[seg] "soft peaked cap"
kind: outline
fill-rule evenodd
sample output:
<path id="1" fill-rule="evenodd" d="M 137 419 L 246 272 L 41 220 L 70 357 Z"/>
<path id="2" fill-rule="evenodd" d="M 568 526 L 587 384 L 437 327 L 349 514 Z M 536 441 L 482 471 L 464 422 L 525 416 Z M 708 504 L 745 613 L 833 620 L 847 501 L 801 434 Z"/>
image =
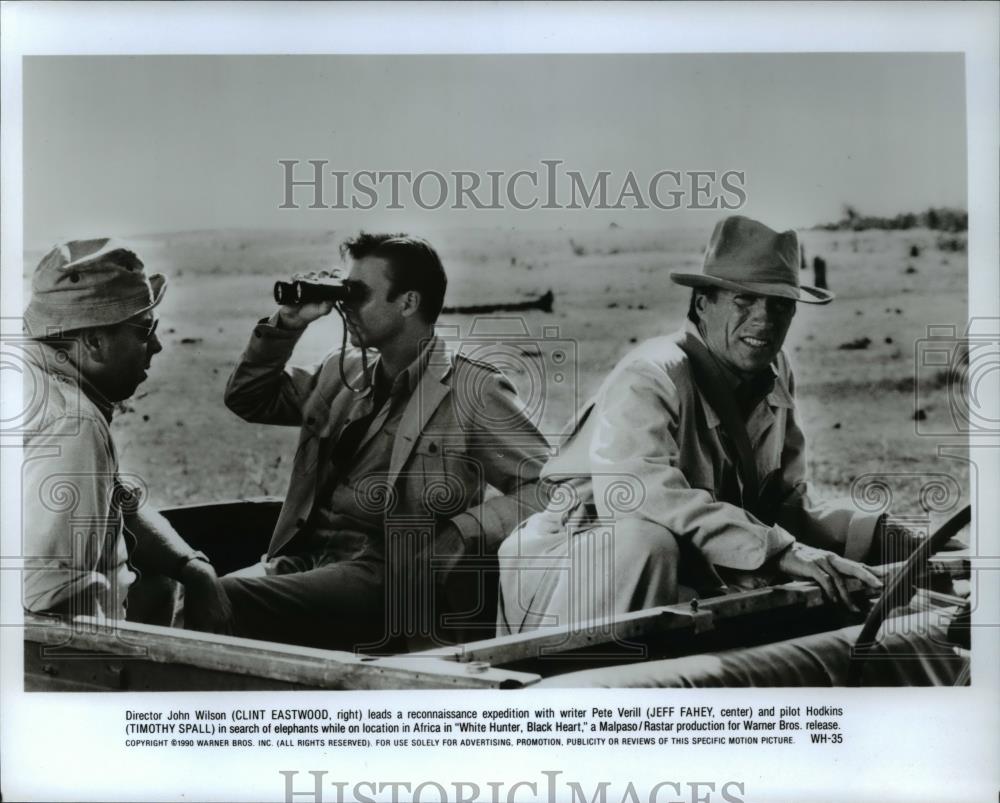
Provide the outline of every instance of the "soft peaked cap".
<path id="1" fill-rule="evenodd" d="M 162 299 L 167 281 L 161 273 L 146 277 L 142 262 L 131 249 L 109 238 L 71 241 L 55 247 L 41 260 L 33 275 L 31 300 L 24 314 L 24 326 L 30 337 L 39 338 L 84 328 L 112 325 L 124 321 L 156 306 Z"/>

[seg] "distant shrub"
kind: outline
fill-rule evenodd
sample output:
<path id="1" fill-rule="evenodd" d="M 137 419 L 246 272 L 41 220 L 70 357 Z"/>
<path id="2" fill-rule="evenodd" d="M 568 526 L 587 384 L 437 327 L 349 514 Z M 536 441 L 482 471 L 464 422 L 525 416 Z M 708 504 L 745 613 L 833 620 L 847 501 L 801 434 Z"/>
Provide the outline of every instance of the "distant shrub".
<path id="1" fill-rule="evenodd" d="M 939 370 L 932 378 L 931 384 L 936 388 L 940 389 L 947 388 L 962 384 L 966 381 L 966 377 L 964 373 L 960 368 L 954 367 Z"/>
<path id="2" fill-rule="evenodd" d="M 914 244 L 910 246 L 909 253 L 910 257 L 913 258 L 919 257 L 920 253 L 920 249 L 918 245 Z"/>
<path id="3" fill-rule="evenodd" d="M 934 374 L 932 380 L 932 385 L 937 388 L 964 387 L 969 378 L 969 369 L 970 355 L 967 347 L 961 349 L 953 359 L 951 364 L 946 368 L 941 369 Z"/>
<path id="4" fill-rule="evenodd" d="M 968 230 L 968 214 L 966 210 L 943 207 L 939 208 L 930 208 L 919 214 L 909 212 L 890 217 L 863 215 L 850 205 L 844 205 L 844 218 L 836 222 L 821 224 L 815 228 L 834 231 L 839 230 L 859 231 L 872 229 L 887 230 L 906 230 L 919 227 L 954 233 Z"/>
<path id="5" fill-rule="evenodd" d="M 942 251 L 955 252 L 965 252 L 967 245 L 966 239 L 959 237 L 938 237 L 936 244 L 938 249 Z"/>

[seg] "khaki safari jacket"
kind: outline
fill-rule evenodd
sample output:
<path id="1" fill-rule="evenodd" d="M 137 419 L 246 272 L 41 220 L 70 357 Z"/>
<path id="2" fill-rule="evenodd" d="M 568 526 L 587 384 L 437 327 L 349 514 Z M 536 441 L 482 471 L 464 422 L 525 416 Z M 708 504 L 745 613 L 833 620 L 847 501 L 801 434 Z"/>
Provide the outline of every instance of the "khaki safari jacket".
<path id="1" fill-rule="evenodd" d="M 578 413 L 568 444 L 545 466 L 543 477 L 552 480 L 589 476 L 593 506 L 602 519 L 642 518 L 668 528 L 678 539 L 688 539 L 714 565 L 738 570 L 753 571 L 797 540 L 861 561 L 869 551 L 880 514 L 859 510 L 847 500 L 819 501 L 811 496 L 806 479 L 806 442 L 796 416 L 793 375 L 785 353 L 778 354 L 775 387 L 751 413 L 746 426 L 762 486 L 776 502 L 772 510 L 773 523 L 764 523 L 738 505 L 737 471 L 720 420 L 693 381 L 687 356 L 677 344 L 690 333 L 701 339 L 692 323 L 679 332 L 644 342 L 621 360 L 589 404 Z M 553 527 L 558 525 L 551 513 L 544 514 Z"/>
<path id="2" fill-rule="evenodd" d="M 497 368 L 455 354 L 437 336 L 430 342 L 427 364 L 404 409 L 385 476 L 359 478 L 357 491 L 383 508 L 387 529 L 397 522 L 449 521 L 458 529 L 447 543 L 439 537 L 441 526 L 434 531 L 433 557 L 495 555 L 500 542 L 519 522 L 545 505 L 538 495 L 537 481 L 550 447 L 528 418 L 512 384 Z M 225 394 L 225 405 L 249 422 L 302 427 L 286 497 L 268 549 L 268 559 L 284 552 L 304 527 L 316 502 L 318 468 L 355 414 L 361 398 L 342 383 L 339 366 L 340 351 L 329 354 L 319 366 L 308 369 L 286 365 L 302 332 L 282 330 L 266 319 L 255 326 L 249 342 L 229 380 Z M 345 375 L 353 387 L 363 385 L 361 351 L 350 348 L 345 355 Z M 486 498 L 488 485 L 502 494 Z M 374 435 L 370 429 L 361 445 Z"/>

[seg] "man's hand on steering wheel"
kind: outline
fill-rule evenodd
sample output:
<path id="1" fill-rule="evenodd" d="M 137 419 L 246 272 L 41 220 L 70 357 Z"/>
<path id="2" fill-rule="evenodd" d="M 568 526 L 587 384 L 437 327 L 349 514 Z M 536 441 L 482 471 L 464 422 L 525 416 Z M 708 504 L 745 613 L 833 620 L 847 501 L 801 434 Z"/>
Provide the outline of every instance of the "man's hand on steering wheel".
<path id="1" fill-rule="evenodd" d="M 826 597 L 833 601 L 840 601 L 853 611 L 858 611 L 857 606 L 852 602 L 844 579 L 850 577 L 856 578 L 875 591 L 880 591 L 883 585 L 880 579 L 862 564 L 839 556 L 832 552 L 812 547 L 796 542 L 780 556 L 777 563 L 779 570 L 792 577 L 816 581 L 821 587 Z"/>

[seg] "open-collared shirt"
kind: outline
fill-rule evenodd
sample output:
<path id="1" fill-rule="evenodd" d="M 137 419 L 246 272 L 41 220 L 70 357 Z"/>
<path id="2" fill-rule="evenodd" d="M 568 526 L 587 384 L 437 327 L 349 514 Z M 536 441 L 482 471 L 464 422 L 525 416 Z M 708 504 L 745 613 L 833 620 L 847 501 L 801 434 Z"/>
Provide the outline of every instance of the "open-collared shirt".
<path id="1" fill-rule="evenodd" d="M 815 501 L 806 482 L 805 438 L 797 422 L 791 369 L 783 352 L 774 364 L 775 384 L 752 408 L 745 423 L 762 488 L 773 504 L 771 521 L 761 521 L 743 508 L 732 447 L 717 415 L 696 385 L 679 341 L 689 335 L 704 342 L 691 322 L 675 334 L 646 341 L 623 358 L 604 382 L 592 401 L 581 410 L 572 426 L 570 439 L 543 470 L 543 478 L 560 479 L 577 476 L 591 479 L 593 502 L 600 519 L 643 518 L 666 527 L 679 538 L 688 539 L 716 566 L 753 571 L 798 540 L 814 546 L 833 549 L 852 559 L 862 559 L 870 546 L 878 515 L 859 510 L 847 500 Z M 552 532 L 558 534 L 562 523 L 553 517 Z"/>
<path id="2" fill-rule="evenodd" d="M 367 391 L 359 396 L 349 415 L 350 420 L 336 440 L 329 438 L 322 448 L 323 458 L 319 469 L 317 502 L 298 553 L 309 558 L 313 565 L 353 559 L 383 560 L 384 553 L 385 488 L 370 479 L 387 476 L 396 435 L 407 402 L 418 386 L 437 338 L 431 338 L 411 363 L 389 383 L 381 373 L 381 360 L 376 360 L 369 368 Z"/>

